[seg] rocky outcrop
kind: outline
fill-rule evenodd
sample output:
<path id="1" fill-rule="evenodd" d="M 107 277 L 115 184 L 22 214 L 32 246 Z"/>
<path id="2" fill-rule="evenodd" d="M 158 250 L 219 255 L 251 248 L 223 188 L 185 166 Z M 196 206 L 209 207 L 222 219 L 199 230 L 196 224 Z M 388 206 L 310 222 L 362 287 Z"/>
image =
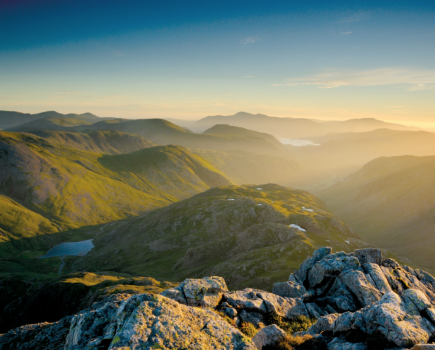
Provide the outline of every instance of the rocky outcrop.
<path id="1" fill-rule="evenodd" d="M 426 272 L 401 265 L 391 259 L 381 259 L 381 252 L 373 249 L 362 250 L 348 254 L 343 252 L 333 253 L 330 248 L 321 248 L 302 264 L 300 268 L 289 276 L 289 281 L 275 284 L 272 293 L 256 289 L 247 288 L 243 290 L 229 291 L 224 280 L 215 276 L 198 279 L 187 279 L 177 287 L 166 290 L 161 295 L 147 294 L 133 295 L 120 294 L 95 304 L 91 308 L 52 324 L 38 324 L 15 329 L 0 337 L 0 349 L 36 349 L 53 337 L 53 345 L 48 344 L 46 349 L 134 349 L 276 349 L 285 342 L 295 342 L 287 345 L 302 349 L 305 341 L 323 346 L 313 348 L 333 350 L 340 349 L 356 350 L 389 349 L 430 349 L 435 347 L 431 342 L 435 337 L 435 278 Z M 292 338 L 287 334 L 295 332 Z"/>

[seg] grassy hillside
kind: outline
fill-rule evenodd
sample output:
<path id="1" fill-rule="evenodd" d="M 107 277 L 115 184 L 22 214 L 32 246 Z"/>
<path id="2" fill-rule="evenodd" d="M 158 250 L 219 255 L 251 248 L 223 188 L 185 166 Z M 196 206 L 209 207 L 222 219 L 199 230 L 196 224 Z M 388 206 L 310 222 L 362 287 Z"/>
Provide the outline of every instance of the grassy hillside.
<path id="1" fill-rule="evenodd" d="M 138 135 L 130 134 L 108 130 L 103 130 L 83 132 L 69 132 L 40 130 L 38 131 L 32 131 L 33 134 L 43 137 L 51 142 L 57 142 L 66 147 L 70 147 L 85 151 L 108 154 L 120 154 L 133 152 L 142 149 L 156 146 L 156 144 Z"/>
<path id="2" fill-rule="evenodd" d="M 187 277 L 202 277 L 206 275 L 216 275 L 223 276 L 231 287 L 253 286 L 270 289 L 273 281 L 286 280 L 290 271 L 297 268 L 302 261 L 318 247 L 327 245 L 339 250 L 351 250 L 358 247 L 366 246 L 350 228 L 327 209 L 323 202 L 307 192 L 269 184 L 257 186 L 227 186 L 211 189 L 195 196 L 137 218 L 125 220 L 106 227 L 94 238 L 95 247 L 86 257 L 70 259 L 64 271 L 97 271 L 103 269 L 132 274 L 153 276 L 158 279 L 179 281 Z M 306 231 L 290 226 L 298 225 Z"/>
<path id="3" fill-rule="evenodd" d="M 351 224 L 364 239 L 377 246 L 386 248 L 424 267 L 431 269 L 435 266 L 434 248 L 435 242 L 435 156 L 423 157 L 401 156 L 402 157 L 380 158 L 370 162 L 359 171 L 349 176 L 342 182 L 318 194 L 334 212 Z"/>
<path id="4" fill-rule="evenodd" d="M 73 118 L 82 120 L 90 123 L 94 123 L 99 120 L 103 119 L 96 116 L 90 113 L 78 114 L 70 113 L 72 114 L 62 114 L 54 111 L 50 111 L 34 114 L 23 113 L 11 111 L 0 111 L 0 129 L 6 129 L 18 126 L 22 124 L 28 123 L 34 121 L 46 118 Z"/>
<path id="5" fill-rule="evenodd" d="M 166 146 L 154 147 L 127 154 L 117 155 L 106 155 L 78 150 L 50 142 L 46 139 L 30 134 L 0 132 L 0 199 L 1 209 L 0 220 L 1 235 L 0 256 L 12 257 L 25 249 L 31 249 L 29 241 L 21 238 L 31 236 L 39 236 L 46 241 L 44 236 L 58 231 L 90 225 L 95 225 L 134 216 L 191 196 L 212 187 L 231 183 L 218 170 L 201 158 L 178 146 Z"/>

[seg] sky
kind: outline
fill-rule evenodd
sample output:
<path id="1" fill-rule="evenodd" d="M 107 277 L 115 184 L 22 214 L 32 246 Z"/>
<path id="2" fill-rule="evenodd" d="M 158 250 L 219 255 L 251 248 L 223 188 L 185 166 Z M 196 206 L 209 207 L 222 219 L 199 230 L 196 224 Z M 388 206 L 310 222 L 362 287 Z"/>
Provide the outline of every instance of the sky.
<path id="1" fill-rule="evenodd" d="M 90 112 L 102 117 L 198 119 L 210 115 L 230 115 L 240 111 L 283 117 L 298 117 L 331 120 L 343 120 L 355 118 L 372 118 L 435 129 L 435 1 L 254 1 L 189 1 L 39 0 L 0 0 L 0 109 L 32 113 L 53 110 L 63 113 L 79 113 Z"/>

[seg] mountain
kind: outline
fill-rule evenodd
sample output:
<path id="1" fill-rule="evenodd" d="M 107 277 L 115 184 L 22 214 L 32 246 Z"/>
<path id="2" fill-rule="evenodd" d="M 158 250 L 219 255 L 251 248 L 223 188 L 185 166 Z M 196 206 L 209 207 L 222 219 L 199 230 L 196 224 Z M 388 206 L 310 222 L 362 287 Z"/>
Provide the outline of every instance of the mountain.
<path id="1" fill-rule="evenodd" d="M 143 149 L 129 154 L 105 155 L 71 148 L 35 135 L 6 132 L 0 132 L 0 202 L 2 206 L 0 217 L 1 238 L 0 255 L 11 258 L 32 246 L 32 240 L 21 238 L 32 236 L 46 244 L 50 244 L 47 234 L 88 225 L 95 225 L 134 216 L 191 196 L 212 187 L 231 184 L 218 170 L 198 156 L 179 146 L 161 146 Z"/>
<path id="2" fill-rule="evenodd" d="M 86 256 L 78 258 L 72 257 L 66 260 L 65 272 L 106 270 L 137 275 L 152 276 L 160 280 L 178 281 L 188 277 L 199 277 L 207 275 L 219 275 L 224 277 L 232 288 L 250 285 L 259 288 L 287 277 L 289 270 L 296 269 L 299 263 L 317 247 L 328 244 L 340 250 L 346 250 L 367 246 L 348 226 L 329 211 L 319 199 L 307 192 L 271 184 L 266 185 L 228 186 L 213 188 L 202 193 L 141 216 L 112 224 L 97 231 L 88 230 L 88 238 L 94 238 L 95 247 Z"/>
<path id="3" fill-rule="evenodd" d="M 53 111 L 49 111 L 36 114 L 32 114 L 24 113 L 9 111 L 0 111 L 0 129 L 6 129 L 19 126 L 19 125 L 35 121 L 40 119 L 51 118 L 67 118 L 80 119 L 86 122 L 91 123 L 95 122 L 102 119 L 90 113 L 78 114 L 63 114 Z"/>
<path id="4" fill-rule="evenodd" d="M 31 132 L 31 133 L 42 137 L 52 142 L 58 143 L 66 147 L 70 147 L 85 151 L 108 154 L 117 154 L 128 153 L 156 146 L 156 144 L 138 135 L 119 132 L 108 130 L 102 130 L 82 132 L 68 132 L 60 131 L 36 130 Z"/>
<path id="5" fill-rule="evenodd" d="M 417 130 L 417 128 L 377 120 L 373 118 L 353 119 L 345 121 L 323 121 L 301 118 L 286 118 L 272 117 L 261 114 L 252 114 L 244 112 L 240 112 L 233 115 L 227 116 L 218 115 L 206 117 L 197 121 L 195 124 L 184 124 L 181 120 L 180 125 L 186 126 L 192 130 L 197 131 L 203 130 L 217 124 L 228 124 L 234 126 L 242 127 L 259 132 L 265 132 L 279 138 L 311 139 L 332 132 L 361 132 L 370 131 L 381 128 L 385 128 L 397 130 Z"/>
<path id="6" fill-rule="evenodd" d="M 385 248 L 422 266 L 432 270 L 435 263 L 434 251 L 435 237 L 435 156 L 421 157 L 401 156 L 399 157 L 379 158 L 368 163 L 359 171 L 349 176 L 345 180 L 318 194 L 332 210 L 352 225 L 363 238 L 372 244 Z"/>
<path id="7" fill-rule="evenodd" d="M 251 151 L 270 154 L 275 154 L 285 152 L 283 146 L 272 136 L 263 133 L 259 133 L 248 130 L 241 130 L 241 128 L 233 128 L 229 126 L 221 126 L 214 129 L 207 130 L 207 132 L 202 134 L 197 134 L 183 128 L 165 120 L 161 119 L 148 119 L 132 120 L 118 119 L 116 120 L 104 121 L 89 125 L 76 127 L 74 130 L 78 131 L 89 130 L 112 130 L 140 135 L 153 142 L 160 144 L 175 144 L 190 148 L 194 148 L 218 150 L 240 150 Z"/>

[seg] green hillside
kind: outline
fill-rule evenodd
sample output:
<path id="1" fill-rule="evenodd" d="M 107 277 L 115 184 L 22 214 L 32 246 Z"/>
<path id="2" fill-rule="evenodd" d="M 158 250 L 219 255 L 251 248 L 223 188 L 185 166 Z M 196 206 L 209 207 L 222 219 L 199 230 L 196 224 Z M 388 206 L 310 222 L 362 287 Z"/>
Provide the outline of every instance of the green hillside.
<path id="1" fill-rule="evenodd" d="M 380 158 L 370 162 L 359 171 L 349 176 L 345 180 L 318 194 L 335 213 L 351 224 L 363 238 L 374 245 L 388 249 L 403 257 L 407 258 L 423 267 L 433 269 L 435 262 L 434 250 L 435 238 L 435 156 L 422 157 L 403 156 L 399 157 Z"/>
<path id="2" fill-rule="evenodd" d="M 198 156 L 191 153 L 186 148 L 175 146 L 164 146 L 154 147 L 127 154 L 117 155 L 106 155 L 69 148 L 35 135 L 5 132 L 0 132 L 0 199 L 1 209 L 0 220 L 1 236 L 0 255 L 9 257 L 17 255 L 24 249 L 31 249 L 35 241 L 23 239 L 25 237 L 40 237 L 47 245 L 51 244 L 46 236 L 64 230 L 109 222 L 140 214 L 148 211 L 194 195 L 211 187 L 224 185 L 232 183 L 210 164 Z"/>
<path id="3" fill-rule="evenodd" d="M 367 246 L 349 227 L 329 211 L 321 201 L 307 192 L 270 184 L 257 186 L 227 186 L 211 189 L 195 196 L 137 218 L 128 219 L 104 228 L 99 232 L 88 231 L 94 239 L 95 248 L 82 258 L 70 258 L 64 271 L 98 271 L 102 269 L 132 274 L 153 276 L 158 279 L 179 281 L 187 277 L 200 277 L 208 275 L 222 275 L 232 288 L 248 285 L 263 288 L 270 288 L 273 281 L 286 280 L 290 271 L 297 268 L 302 261 L 318 247 L 327 245 L 339 250 L 349 251 L 358 247 Z M 293 224 L 302 227 L 307 232 L 288 226 Z"/>
<path id="4" fill-rule="evenodd" d="M 11 127 L 7 129 L 8 131 L 21 132 L 31 132 L 35 130 L 72 130 L 72 128 L 82 125 L 91 125 L 92 123 L 84 119 L 73 117 L 49 117 L 28 122 L 17 126 Z"/>
<path id="5" fill-rule="evenodd" d="M 34 134 L 43 137 L 51 142 L 57 142 L 66 147 L 70 147 L 85 151 L 108 154 L 118 154 L 134 152 L 135 151 L 156 146 L 156 144 L 142 137 L 137 135 L 107 130 L 102 130 L 83 132 L 72 132 L 41 130 L 31 132 Z"/>

